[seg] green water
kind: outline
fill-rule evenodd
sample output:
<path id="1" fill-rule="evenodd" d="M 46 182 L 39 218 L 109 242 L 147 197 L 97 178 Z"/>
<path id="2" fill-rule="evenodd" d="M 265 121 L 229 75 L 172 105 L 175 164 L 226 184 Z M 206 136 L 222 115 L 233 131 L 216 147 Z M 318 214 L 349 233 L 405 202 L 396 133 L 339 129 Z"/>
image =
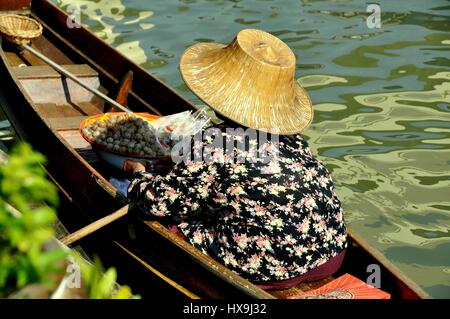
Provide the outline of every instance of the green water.
<path id="1" fill-rule="evenodd" d="M 366 1 L 337 0 L 333 1 L 208 0 L 178 0 L 151 1 L 129 0 L 59 0 L 62 9 L 74 4 L 81 6 L 81 22 L 109 43 L 196 103 L 200 102 L 183 83 L 178 70 L 179 57 L 185 48 L 200 41 L 230 42 L 238 31 L 244 28 L 259 28 L 278 36 L 291 47 L 297 58 L 297 77 L 310 93 L 315 109 L 315 117 L 312 126 L 304 132 L 314 150 L 332 171 L 338 193 L 344 204 L 347 222 L 408 275 L 433 296 L 450 298 L 450 14 L 450 3 L 446 1 L 380 1 L 382 25 L 381 29 L 370 29 L 366 24 Z"/>

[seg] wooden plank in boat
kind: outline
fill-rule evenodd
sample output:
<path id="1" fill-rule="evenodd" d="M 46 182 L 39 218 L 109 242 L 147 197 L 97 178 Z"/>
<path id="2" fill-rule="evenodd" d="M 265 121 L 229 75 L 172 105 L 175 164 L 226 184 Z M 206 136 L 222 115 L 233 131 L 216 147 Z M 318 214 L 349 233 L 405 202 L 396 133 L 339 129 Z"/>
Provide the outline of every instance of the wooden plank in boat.
<path id="1" fill-rule="evenodd" d="M 35 110 L 44 118 L 54 118 L 63 117 L 80 116 L 84 115 L 79 110 L 73 107 L 66 104 L 46 103 L 42 103 L 34 105 Z"/>
<path id="2" fill-rule="evenodd" d="M 102 104 L 104 103 L 97 103 L 100 101 L 94 97 L 92 102 L 76 102 L 72 103 L 72 106 L 80 110 L 81 113 L 87 115 L 95 115 L 103 113 L 102 110 Z"/>
<path id="3" fill-rule="evenodd" d="M 46 38 L 45 34 L 35 39 L 34 39 L 32 43 L 34 48 L 55 62 L 60 65 L 69 65 L 75 63 L 65 54 L 51 42 Z M 95 72 L 92 68 L 91 70 Z"/>
<path id="4" fill-rule="evenodd" d="M 20 65 L 24 65 L 25 63 L 25 61 L 21 58 L 20 54 L 19 56 L 16 52 L 9 51 L 5 51 L 5 54 L 10 64 L 11 65 L 15 67 Z"/>
<path id="5" fill-rule="evenodd" d="M 63 77 L 56 71 L 52 68 L 48 66 L 28 66 L 26 67 L 13 67 L 11 68 L 14 75 L 20 82 L 25 90 L 32 99 L 34 103 L 39 104 L 47 103 L 51 102 L 57 104 L 65 104 L 85 102 L 91 102 L 94 98 L 94 94 L 79 85 L 70 79 Z M 100 85 L 98 77 L 98 73 L 89 66 L 85 64 L 79 65 L 63 65 L 63 67 L 81 79 L 84 83 L 93 88 L 98 88 Z M 97 114 L 99 110 L 92 109 L 93 112 L 85 114 Z"/>
<path id="6" fill-rule="evenodd" d="M 59 135 L 61 135 L 68 143 L 68 144 L 78 151 L 79 150 L 91 149 L 91 145 L 83 138 L 78 130 L 65 130 L 61 131 L 58 131 Z"/>
<path id="7" fill-rule="evenodd" d="M 34 66 L 46 66 L 47 64 L 42 60 L 37 57 L 31 53 L 25 50 L 24 50 L 19 53 L 23 60 L 25 60 L 29 65 Z"/>
<path id="8" fill-rule="evenodd" d="M 78 103 L 66 104 L 46 103 L 42 103 L 34 105 L 34 109 L 44 118 L 48 120 L 53 123 L 55 123 L 55 119 L 60 118 L 81 117 L 93 115 L 102 113 L 98 106 L 93 103 L 85 103 L 82 102 Z M 66 120 L 69 121 L 76 121 L 74 120 Z"/>
<path id="9" fill-rule="evenodd" d="M 33 40 L 30 45 L 36 50 L 40 52 L 58 64 L 73 64 L 73 61 L 69 58 L 52 43 L 46 39 L 44 35 L 41 36 Z M 48 64 L 41 59 L 30 52 L 26 50 L 21 50 L 17 53 L 26 63 L 32 66 L 48 66 Z M 12 45 L 13 50 L 18 50 Z"/>
<path id="10" fill-rule="evenodd" d="M 22 86 L 35 104 L 55 103 L 56 104 L 69 104 L 92 101 L 95 97 L 93 93 L 85 89 L 70 79 L 51 78 L 43 79 L 35 78 L 37 79 L 26 79 L 20 80 Z M 90 77 L 86 77 L 82 79 L 87 85 L 93 88 L 97 88 L 99 86 L 99 82 L 98 78 Z"/>
<path id="11" fill-rule="evenodd" d="M 59 131 L 60 130 L 78 130 L 80 125 L 82 121 L 90 117 L 88 116 L 74 116 L 72 117 L 68 117 L 48 118 L 47 120 L 52 128 Z"/>
<path id="12" fill-rule="evenodd" d="M 64 138 L 65 141 L 72 147 L 90 164 L 97 163 L 100 161 L 99 159 L 93 150 L 91 146 L 81 135 L 78 129 L 74 129 L 72 130 L 62 130 L 58 131 L 59 135 Z"/>
<path id="13" fill-rule="evenodd" d="M 40 66 L 16 67 L 12 67 L 11 69 L 16 77 L 21 80 L 26 79 L 32 79 L 61 78 L 61 74 L 55 70 L 51 67 L 46 65 L 42 65 Z M 60 65 L 65 69 L 78 77 L 97 77 L 98 73 L 87 64 L 69 64 L 67 65 Z"/>

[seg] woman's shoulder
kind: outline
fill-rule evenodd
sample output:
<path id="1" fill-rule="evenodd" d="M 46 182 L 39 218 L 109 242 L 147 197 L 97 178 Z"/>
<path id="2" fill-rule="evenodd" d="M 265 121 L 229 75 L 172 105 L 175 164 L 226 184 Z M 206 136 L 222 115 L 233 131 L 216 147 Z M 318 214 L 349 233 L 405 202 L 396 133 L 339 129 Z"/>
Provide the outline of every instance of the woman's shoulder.
<path id="1" fill-rule="evenodd" d="M 293 147 L 300 148 L 307 148 L 310 146 L 309 145 L 306 139 L 300 134 L 295 134 L 293 135 L 286 135 L 280 136 L 280 141 L 288 145 L 295 146 Z"/>
<path id="2" fill-rule="evenodd" d="M 196 141 L 195 148 L 199 148 L 210 147 L 213 143 L 216 147 L 220 145 L 224 146 L 231 143 L 234 145 L 252 145 L 260 147 L 266 144 L 270 144 L 276 147 L 283 148 L 288 148 L 294 150 L 307 150 L 309 153 L 309 145 L 306 138 L 304 138 L 301 134 L 287 135 L 282 135 L 274 134 L 263 131 L 245 127 L 236 127 L 219 124 L 203 129 L 196 137 Z"/>

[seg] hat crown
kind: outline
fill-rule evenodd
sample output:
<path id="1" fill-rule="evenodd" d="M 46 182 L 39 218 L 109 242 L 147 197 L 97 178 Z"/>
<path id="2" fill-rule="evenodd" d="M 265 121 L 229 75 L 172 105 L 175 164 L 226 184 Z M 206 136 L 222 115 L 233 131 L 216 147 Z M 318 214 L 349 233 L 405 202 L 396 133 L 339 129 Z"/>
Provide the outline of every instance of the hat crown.
<path id="1" fill-rule="evenodd" d="M 242 50 L 257 61 L 277 67 L 289 68 L 290 69 L 295 69 L 295 56 L 290 48 L 286 44 L 276 37 L 266 32 L 255 29 L 246 29 L 239 32 L 236 38 L 236 41 Z"/>
<path id="2" fill-rule="evenodd" d="M 279 39 L 268 33 L 260 30 L 252 29 L 246 29 L 239 32 L 231 44 L 224 48 L 224 50 L 218 60 L 222 60 L 220 64 L 211 64 L 211 69 L 217 69 L 217 71 L 231 78 L 240 79 L 243 86 L 248 86 L 247 93 L 250 94 L 257 91 L 266 92 L 286 92 L 292 90 L 292 82 L 295 77 L 295 56 L 289 47 Z M 294 98 L 293 94 L 290 98 Z"/>

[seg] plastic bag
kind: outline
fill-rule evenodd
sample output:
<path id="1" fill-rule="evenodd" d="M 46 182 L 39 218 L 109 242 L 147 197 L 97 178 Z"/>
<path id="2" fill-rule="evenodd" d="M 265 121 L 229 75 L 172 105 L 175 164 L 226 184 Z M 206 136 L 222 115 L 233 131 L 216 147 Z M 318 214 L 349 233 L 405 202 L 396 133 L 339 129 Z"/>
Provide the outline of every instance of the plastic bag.
<path id="1" fill-rule="evenodd" d="M 187 111 L 166 116 L 164 116 L 152 122 L 151 125 L 157 144 L 166 155 L 170 154 L 172 147 L 179 141 L 186 137 L 194 135 L 204 128 L 211 126 L 211 121 L 204 109 L 201 109 L 193 113 L 191 111 Z"/>

